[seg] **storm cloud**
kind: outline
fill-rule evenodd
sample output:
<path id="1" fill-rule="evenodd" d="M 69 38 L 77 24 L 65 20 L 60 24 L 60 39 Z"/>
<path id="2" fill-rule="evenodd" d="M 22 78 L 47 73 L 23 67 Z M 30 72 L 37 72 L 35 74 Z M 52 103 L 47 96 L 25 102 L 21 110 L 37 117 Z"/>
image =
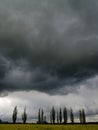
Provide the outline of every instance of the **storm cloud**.
<path id="1" fill-rule="evenodd" d="M 98 19 L 98 0 L 53 0 L 55 1 L 49 0 L 16 0 L 0 0 L 0 91 L 2 92 L 6 91 L 27 90 L 35 90 L 45 92 L 51 94 L 67 94 L 71 91 L 75 91 L 75 90 L 82 81 L 82 84 L 86 80 L 97 75 L 98 71 Z"/>

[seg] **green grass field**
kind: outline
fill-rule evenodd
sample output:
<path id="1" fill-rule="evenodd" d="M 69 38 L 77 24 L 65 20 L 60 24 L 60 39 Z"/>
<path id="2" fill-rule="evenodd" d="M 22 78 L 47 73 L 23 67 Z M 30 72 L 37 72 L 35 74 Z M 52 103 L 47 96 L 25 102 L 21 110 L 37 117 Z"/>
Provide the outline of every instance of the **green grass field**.
<path id="1" fill-rule="evenodd" d="M 98 125 L 44 125 L 30 124 L 24 124 L 26 125 L 22 124 L 14 124 L 16 125 L 12 124 L 0 124 L 0 130 L 98 130 Z"/>

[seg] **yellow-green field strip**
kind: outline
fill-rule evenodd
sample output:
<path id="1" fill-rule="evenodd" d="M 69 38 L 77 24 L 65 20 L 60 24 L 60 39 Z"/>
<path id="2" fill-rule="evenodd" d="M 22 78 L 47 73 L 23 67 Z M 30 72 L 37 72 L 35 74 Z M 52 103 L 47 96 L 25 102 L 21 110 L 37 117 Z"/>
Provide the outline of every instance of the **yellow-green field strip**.
<path id="1" fill-rule="evenodd" d="M 97 124 L 93 125 L 95 124 L 87 125 L 45 125 L 31 124 L 0 124 L 0 130 L 98 130 L 98 125 Z"/>

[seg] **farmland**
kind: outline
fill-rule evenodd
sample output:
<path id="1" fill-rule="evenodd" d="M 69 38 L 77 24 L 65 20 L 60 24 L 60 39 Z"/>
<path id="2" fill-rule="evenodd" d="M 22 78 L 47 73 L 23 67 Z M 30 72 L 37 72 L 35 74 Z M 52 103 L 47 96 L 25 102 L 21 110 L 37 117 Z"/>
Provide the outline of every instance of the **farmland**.
<path id="1" fill-rule="evenodd" d="M 0 124 L 0 130 L 98 130 L 98 126 L 97 124 L 95 125 L 91 125 L 93 124 L 89 125 L 44 125 L 30 124 Z"/>

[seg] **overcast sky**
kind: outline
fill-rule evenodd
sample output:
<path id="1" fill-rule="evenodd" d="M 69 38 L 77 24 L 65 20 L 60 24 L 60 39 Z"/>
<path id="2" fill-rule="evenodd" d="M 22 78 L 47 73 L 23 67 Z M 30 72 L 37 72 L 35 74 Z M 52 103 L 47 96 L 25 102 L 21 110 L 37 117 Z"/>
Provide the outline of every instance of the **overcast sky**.
<path id="1" fill-rule="evenodd" d="M 27 107 L 28 117 L 28 121 L 32 121 L 36 119 L 38 110 L 38 108 L 43 108 L 46 115 L 48 115 L 51 107 L 53 104 L 58 110 L 62 105 L 62 109 L 65 105 L 69 109 L 71 106 L 76 114 L 80 108 L 85 108 L 86 114 L 89 115 L 87 121 L 94 121 L 98 120 L 98 115 L 97 117 L 98 109 L 98 93 L 98 52 L 98 0 L 0 0 L 0 117 L 4 120 L 11 120 L 11 117 L 14 106 L 18 105 L 18 117 L 20 118 L 24 107 Z"/>

